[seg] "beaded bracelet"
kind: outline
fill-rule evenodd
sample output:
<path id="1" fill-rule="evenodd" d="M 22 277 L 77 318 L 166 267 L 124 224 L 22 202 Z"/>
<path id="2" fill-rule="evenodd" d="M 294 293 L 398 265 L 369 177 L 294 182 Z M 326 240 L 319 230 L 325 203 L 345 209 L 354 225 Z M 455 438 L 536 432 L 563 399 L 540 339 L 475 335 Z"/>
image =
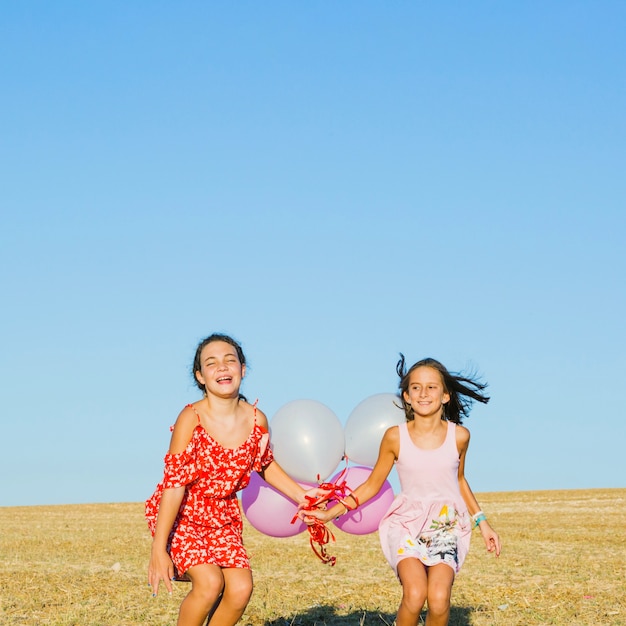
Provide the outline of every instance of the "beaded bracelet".
<path id="1" fill-rule="evenodd" d="M 340 513 L 333 519 L 337 520 L 343 515 L 347 513 L 349 510 L 343 502 L 341 504 L 344 506 L 345 510 L 343 513 Z"/>
<path id="2" fill-rule="evenodd" d="M 345 501 L 346 500 L 341 500 L 340 503 L 344 506 L 345 510 L 343 513 L 341 513 L 334 518 L 336 520 L 342 515 L 354 510 L 359 507 L 360 504 L 356 496 L 352 493 L 347 495 L 349 496 L 347 497 L 352 497 L 355 503 L 354 507 L 350 508 Z"/>
<path id="3" fill-rule="evenodd" d="M 360 506 L 359 500 L 358 499 L 354 493 L 350 493 L 347 497 L 352 497 L 355 503 L 355 506 L 351 508 L 343 501 L 342 502 L 348 511 L 352 511 L 356 509 Z"/>
<path id="4" fill-rule="evenodd" d="M 487 520 L 487 519 L 483 511 L 479 511 L 472 516 L 472 520 L 474 524 L 474 528 L 478 527 L 480 523 Z"/>

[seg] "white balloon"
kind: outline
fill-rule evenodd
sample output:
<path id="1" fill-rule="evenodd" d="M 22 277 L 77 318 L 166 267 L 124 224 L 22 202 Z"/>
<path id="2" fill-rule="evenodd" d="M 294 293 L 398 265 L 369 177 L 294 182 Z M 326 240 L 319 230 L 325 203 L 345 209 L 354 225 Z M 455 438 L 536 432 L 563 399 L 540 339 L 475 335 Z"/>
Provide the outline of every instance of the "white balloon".
<path id="1" fill-rule="evenodd" d="M 279 409 L 270 421 L 270 439 L 275 459 L 288 475 L 298 481 L 313 483 L 327 478 L 337 467 L 343 457 L 345 441 L 342 425 L 333 411 L 322 403 L 314 400 L 296 400 L 288 403 Z"/>
<path id="2" fill-rule="evenodd" d="M 394 393 L 380 393 L 366 398 L 353 409 L 346 423 L 345 430 L 346 447 L 345 452 L 348 459 L 356 464 L 374 467 L 378 456 L 381 441 L 385 432 L 389 427 L 404 423 L 405 419 L 404 409 L 399 408 L 400 400 Z"/>

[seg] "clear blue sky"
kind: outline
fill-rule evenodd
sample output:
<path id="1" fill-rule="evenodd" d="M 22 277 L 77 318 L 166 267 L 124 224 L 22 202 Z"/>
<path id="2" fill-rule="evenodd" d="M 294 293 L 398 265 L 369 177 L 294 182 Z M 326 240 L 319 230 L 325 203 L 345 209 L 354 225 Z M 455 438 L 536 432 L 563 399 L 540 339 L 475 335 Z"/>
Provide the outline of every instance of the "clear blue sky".
<path id="1" fill-rule="evenodd" d="M 3 2 L 0 23 L 0 275 L 0 415 L 2 438 L 0 506 L 145 500 L 160 478 L 171 425 L 183 405 L 198 398 L 188 370 L 197 341 L 214 331 L 229 332 L 242 342 L 251 365 L 243 389 L 270 417 L 291 399 L 315 399 L 329 406 L 344 423 L 354 407 L 371 394 L 396 391 L 395 363 L 401 350 L 410 362 L 433 355 L 454 371 L 474 367 L 490 383 L 491 403 L 476 408 L 466 423 L 472 433 L 466 473 L 475 492 L 624 487 L 626 308 L 626 4 L 622 2 L 161 2 Z"/>

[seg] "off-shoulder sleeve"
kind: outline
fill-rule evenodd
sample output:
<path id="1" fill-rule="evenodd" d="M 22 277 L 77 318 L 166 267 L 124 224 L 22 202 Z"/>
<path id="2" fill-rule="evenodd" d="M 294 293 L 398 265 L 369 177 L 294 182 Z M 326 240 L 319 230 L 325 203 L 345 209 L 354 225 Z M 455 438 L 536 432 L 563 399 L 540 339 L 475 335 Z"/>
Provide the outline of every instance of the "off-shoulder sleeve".
<path id="1" fill-rule="evenodd" d="M 198 470 L 195 457 L 188 449 L 178 454 L 166 454 L 164 460 L 164 474 L 162 484 L 164 489 L 181 487 L 189 484 L 198 478 Z"/>
<path id="2" fill-rule="evenodd" d="M 164 471 L 162 479 L 149 499 L 145 502 L 145 514 L 151 533 L 154 534 L 159 507 L 164 489 L 181 487 L 188 485 L 196 480 L 199 475 L 194 437 L 193 436 L 187 447 L 183 452 L 175 454 L 167 453 L 164 458 Z"/>
<path id="3" fill-rule="evenodd" d="M 260 472 L 273 462 L 274 458 L 273 452 L 269 444 L 269 434 L 265 429 L 260 426 L 256 426 L 258 438 L 255 453 L 253 459 L 252 467 L 253 471 Z"/>
<path id="4" fill-rule="evenodd" d="M 260 463 L 261 468 L 264 469 L 274 461 L 274 457 L 273 452 L 269 444 L 269 433 L 263 429 L 262 430 L 263 434 L 262 435 L 259 443 Z"/>
<path id="5" fill-rule="evenodd" d="M 192 483 L 198 476 L 198 471 L 195 456 L 190 450 L 191 446 L 186 450 L 177 454 L 166 454 L 164 461 L 165 466 L 163 478 L 152 495 L 145 503 L 145 514 L 150 532 L 154 535 L 160 503 L 164 489 L 181 487 Z"/>

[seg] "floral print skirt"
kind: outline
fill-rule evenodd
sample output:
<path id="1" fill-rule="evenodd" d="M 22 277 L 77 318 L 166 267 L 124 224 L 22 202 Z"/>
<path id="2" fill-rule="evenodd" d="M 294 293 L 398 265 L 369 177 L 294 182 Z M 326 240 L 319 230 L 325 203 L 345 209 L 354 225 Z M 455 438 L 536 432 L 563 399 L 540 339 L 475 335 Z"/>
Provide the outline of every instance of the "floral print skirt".
<path id="1" fill-rule="evenodd" d="M 232 523 L 218 528 L 200 525 L 181 517 L 176 523 L 170 536 L 168 551 L 176 569 L 176 578 L 184 579 L 184 573 L 191 567 L 202 564 L 213 564 L 223 568 L 237 568 L 250 569 L 250 564 L 248 556 L 243 545 L 242 534 L 242 524 L 240 520 L 234 519 Z"/>
<path id="2" fill-rule="evenodd" d="M 382 549 L 389 563 L 396 572 L 398 562 L 405 558 L 416 558 L 428 567 L 442 563 L 451 567 L 455 572 L 459 572 L 468 551 L 471 533 L 471 522 L 466 510 L 459 511 L 453 503 L 434 503 L 425 509 L 415 506 L 415 503 L 399 500 L 396 507 L 392 506 L 381 522 L 379 530 Z"/>

